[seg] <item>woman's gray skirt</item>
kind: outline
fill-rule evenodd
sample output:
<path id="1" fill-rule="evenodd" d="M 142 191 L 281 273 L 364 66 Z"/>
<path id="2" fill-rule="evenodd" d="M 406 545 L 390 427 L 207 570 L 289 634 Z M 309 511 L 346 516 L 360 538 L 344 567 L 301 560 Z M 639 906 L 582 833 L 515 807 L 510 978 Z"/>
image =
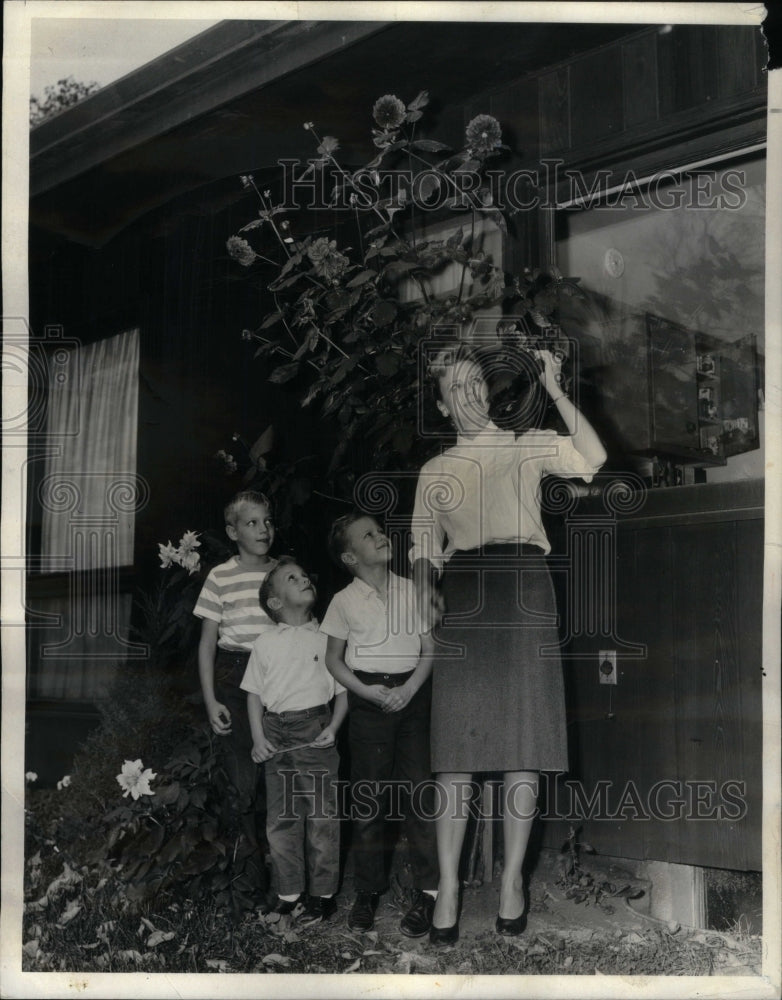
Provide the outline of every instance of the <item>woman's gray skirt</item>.
<path id="1" fill-rule="evenodd" d="M 536 545 L 512 544 L 490 546 L 454 554 L 446 565 L 441 584 L 446 608 L 442 623 L 435 629 L 436 651 L 433 673 L 432 731 L 432 771 L 439 772 L 542 770 L 567 771 L 567 746 L 564 691 L 554 590 L 543 553 Z"/>

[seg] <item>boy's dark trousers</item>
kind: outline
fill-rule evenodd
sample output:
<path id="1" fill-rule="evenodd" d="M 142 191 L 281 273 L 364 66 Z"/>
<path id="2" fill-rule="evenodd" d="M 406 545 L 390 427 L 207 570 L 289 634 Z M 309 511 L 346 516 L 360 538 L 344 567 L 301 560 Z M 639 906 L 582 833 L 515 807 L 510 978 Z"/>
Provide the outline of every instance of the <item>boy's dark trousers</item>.
<path id="1" fill-rule="evenodd" d="M 437 889 L 438 872 L 432 802 L 433 796 L 430 762 L 430 740 L 431 680 L 427 680 L 402 710 L 389 712 L 349 691 L 349 738 L 353 792 L 353 827 L 352 850 L 356 891 L 384 892 L 388 885 L 386 862 L 389 806 L 396 812 L 398 801 L 404 816 L 403 827 L 407 837 L 415 889 Z M 356 677 L 366 684 L 379 684 L 391 687 L 402 685 L 412 672 L 388 675 L 355 671 Z M 393 795 L 374 784 L 383 782 L 402 782 L 401 792 L 394 788 Z"/>
<path id="2" fill-rule="evenodd" d="M 247 707 L 247 692 L 240 688 L 249 657 L 249 652 L 234 652 L 217 648 L 214 671 L 216 699 L 227 707 L 231 714 L 231 734 L 216 737 L 222 763 L 232 787 L 228 790 L 229 802 L 228 809 L 237 831 L 247 845 L 248 855 L 244 870 L 250 881 L 249 890 L 263 892 L 268 888 L 268 880 L 264 861 L 265 845 L 260 846 L 258 832 L 264 829 L 263 811 L 264 799 L 264 786 L 261 780 L 262 770 L 251 758 L 253 743 Z"/>

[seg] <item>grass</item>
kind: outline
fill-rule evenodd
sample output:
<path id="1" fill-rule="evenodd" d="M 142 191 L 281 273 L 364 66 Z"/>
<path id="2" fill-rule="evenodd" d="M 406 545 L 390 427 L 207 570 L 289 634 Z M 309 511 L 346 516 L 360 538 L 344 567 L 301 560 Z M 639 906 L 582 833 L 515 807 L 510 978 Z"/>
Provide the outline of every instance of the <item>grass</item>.
<path id="1" fill-rule="evenodd" d="M 28 897 L 24 918 L 24 970 L 77 972 L 300 973 L 343 973 L 505 975 L 709 975 L 717 973 L 759 973 L 760 939 L 745 935 L 733 941 L 724 934 L 671 935 L 658 928 L 630 932 L 604 930 L 551 930 L 514 939 L 501 939 L 491 931 L 462 939 L 455 947 L 442 951 L 432 949 L 425 938 L 414 942 L 398 935 L 396 908 L 387 906 L 378 930 L 363 934 L 348 931 L 345 921 L 349 900 L 341 897 L 338 913 L 328 923 L 305 930 L 297 928 L 295 918 L 252 913 L 237 921 L 207 898 L 196 901 L 158 898 L 153 907 L 130 905 L 116 876 L 86 867 L 76 871 L 63 863 L 57 876 L 45 884 L 57 864 L 28 864 Z"/>
<path id="2" fill-rule="evenodd" d="M 761 940 L 744 919 L 726 932 L 671 930 L 657 924 L 634 929 L 606 920 L 603 910 L 586 901 L 577 906 L 578 915 L 562 921 L 560 915 L 574 909 L 574 900 L 565 900 L 550 912 L 545 883 L 530 886 L 534 929 L 515 939 L 499 938 L 489 927 L 477 934 L 466 932 L 455 947 L 442 951 L 431 948 L 427 939 L 407 940 L 398 931 L 399 918 L 410 903 L 409 890 L 397 879 L 378 912 L 377 930 L 364 934 L 349 931 L 345 923 L 352 894 L 347 886 L 338 899 L 338 911 L 328 923 L 304 930 L 291 917 L 261 916 L 253 910 L 240 917 L 217 905 L 212 894 L 189 899 L 181 886 L 141 903 L 129 898 L 119 872 L 107 862 L 88 861 L 91 837 L 84 837 L 84 824 L 65 822 L 61 792 L 39 791 L 30 797 L 27 832 L 22 967 L 25 972 L 262 973 L 355 973 L 378 974 L 705 976 L 715 974 L 760 975 Z M 480 887 L 465 888 L 469 911 L 479 911 Z M 601 921 L 589 921 L 588 914 L 600 910 Z"/>

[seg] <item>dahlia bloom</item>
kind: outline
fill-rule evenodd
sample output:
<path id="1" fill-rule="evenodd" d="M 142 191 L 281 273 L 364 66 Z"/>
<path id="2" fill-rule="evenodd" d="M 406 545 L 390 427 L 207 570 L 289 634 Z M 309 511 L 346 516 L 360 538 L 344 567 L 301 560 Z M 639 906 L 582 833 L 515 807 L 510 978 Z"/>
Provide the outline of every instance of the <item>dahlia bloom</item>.
<path id="1" fill-rule="evenodd" d="M 406 114 L 406 109 L 404 104 L 400 99 L 393 95 L 384 95 L 375 102 L 372 112 L 374 118 L 378 125 L 385 129 L 390 129 L 397 128 L 404 121 Z"/>
<path id="2" fill-rule="evenodd" d="M 232 236 L 227 240 L 226 245 L 227 250 L 230 256 L 246 267 L 250 266 L 255 262 L 256 255 L 249 243 L 240 237 Z"/>
<path id="3" fill-rule="evenodd" d="M 474 155 L 481 156 L 486 156 L 501 145 L 502 134 L 499 123 L 493 116 L 482 114 L 472 119 L 467 125 L 465 135 L 470 152 Z"/>

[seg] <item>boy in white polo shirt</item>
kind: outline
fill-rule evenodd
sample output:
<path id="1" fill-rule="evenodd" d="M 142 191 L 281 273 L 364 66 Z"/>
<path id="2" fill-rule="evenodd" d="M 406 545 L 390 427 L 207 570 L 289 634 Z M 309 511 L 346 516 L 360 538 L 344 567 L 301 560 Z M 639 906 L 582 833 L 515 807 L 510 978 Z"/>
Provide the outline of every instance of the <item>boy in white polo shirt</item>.
<path id="1" fill-rule="evenodd" d="M 348 689 L 351 778 L 354 791 L 353 858 L 357 895 L 347 922 L 351 929 L 371 930 L 380 894 L 387 888 L 388 792 L 396 781 L 400 792 L 407 792 L 404 825 L 408 840 L 416 895 L 412 908 L 403 916 L 399 929 L 410 938 L 428 934 L 437 893 L 438 871 L 431 796 L 430 746 L 429 742 L 433 640 L 419 618 L 412 581 L 390 572 L 391 543 L 373 518 L 355 510 L 334 522 L 329 535 L 329 550 L 335 562 L 352 573 L 354 580 L 333 598 L 320 628 L 329 636 L 325 663 L 336 681 Z M 367 816 L 359 815 L 355 800 L 360 791 L 361 808 L 368 804 Z"/>
<path id="2" fill-rule="evenodd" d="M 248 692 L 247 705 L 253 741 L 252 760 L 265 764 L 267 804 L 267 836 L 278 897 L 273 912 L 291 913 L 301 901 L 305 905 L 298 924 L 311 925 L 328 918 L 333 911 L 339 872 L 339 822 L 337 806 L 338 755 L 335 745 L 336 733 L 348 710 L 344 687 L 334 681 L 325 664 L 326 640 L 311 612 L 317 595 L 309 577 L 292 557 L 282 557 L 262 583 L 259 595 L 261 605 L 277 626 L 263 633 L 254 643 L 241 687 Z M 334 697 L 333 715 L 329 704 Z M 301 900 L 306 886 L 309 894 Z"/>

